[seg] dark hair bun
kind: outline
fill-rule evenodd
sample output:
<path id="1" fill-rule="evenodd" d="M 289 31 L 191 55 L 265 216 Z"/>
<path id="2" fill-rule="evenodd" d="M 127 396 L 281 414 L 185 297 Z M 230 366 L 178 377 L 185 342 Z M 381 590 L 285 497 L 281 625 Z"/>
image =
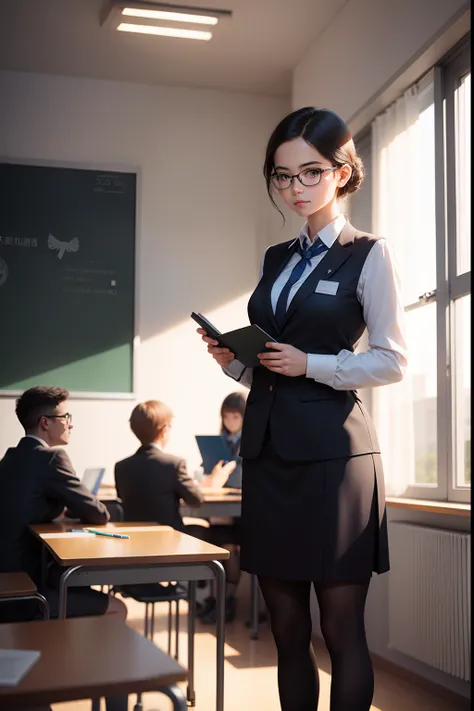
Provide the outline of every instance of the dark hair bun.
<path id="1" fill-rule="evenodd" d="M 357 191 L 360 187 L 365 175 L 363 163 L 360 157 L 354 151 L 351 156 L 351 160 L 347 162 L 351 166 L 352 170 L 351 176 L 346 184 L 339 190 L 338 197 L 341 198 Z"/>

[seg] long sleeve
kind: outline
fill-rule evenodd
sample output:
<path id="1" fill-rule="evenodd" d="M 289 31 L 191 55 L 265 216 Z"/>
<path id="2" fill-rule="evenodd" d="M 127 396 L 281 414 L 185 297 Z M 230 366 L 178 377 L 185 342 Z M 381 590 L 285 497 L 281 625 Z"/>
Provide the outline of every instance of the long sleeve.
<path id="1" fill-rule="evenodd" d="M 101 524 L 106 523 L 109 519 L 109 514 L 104 504 L 90 493 L 77 477 L 69 457 L 65 451 L 61 449 L 54 452 L 49 462 L 46 486 L 47 494 L 67 508 L 72 516 L 80 518 L 84 523 Z"/>
<path id="2" fill-rule="evenodd" d="M 236 359 L 230 363 L 228 367 L 222 369 L 224 373 L 233 379 L 237 381 L 246 387 L 250 389 L 252 384 L 253 374 L 253 368 L 245 367 L 243 363 L 242 363 Z"/>
<path id="3" fill-rule="evenodd" d="M 407 364 L 407 349 L 404 333 L 404 312 L 397 270 L 393 255 L 385 239 L 380 239 L 372 248 L 367 258 L 360 276 L 357 289 L 357 296 L 363 308 L 364 319 L 367 326 L 369 350 L 359 353 L 343 350 L 336 355 L 308 354 L 306 375 L 337 390 L 350 390 L 359 388 L 380 386 L 400 381 L 403 377 Z"/>
<path id="4" fill-rule="evenodd" d="M 190 478 L 188 474 L 185 460 L 181 460 L 176 471 L 177 478 L 176 485 L 176 491 L 179 498 L 184 500 L 187 505 L 191 506 L 198 507 L 203 499 L 203 495 L 199 488 L 197 482 Z"/>

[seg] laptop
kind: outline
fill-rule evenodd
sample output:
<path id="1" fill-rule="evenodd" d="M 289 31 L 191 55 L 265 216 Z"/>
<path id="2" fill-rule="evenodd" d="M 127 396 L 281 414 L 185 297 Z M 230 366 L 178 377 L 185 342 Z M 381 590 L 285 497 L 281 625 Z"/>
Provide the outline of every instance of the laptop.
<path id="1" fill-rule="evenodd" d="M 87 489 L 89 489 L 94 496 L 97 496 L 103 477 L 105 473 L 105 468 L 89 468 L 84 471 L 82 482 Z"/>

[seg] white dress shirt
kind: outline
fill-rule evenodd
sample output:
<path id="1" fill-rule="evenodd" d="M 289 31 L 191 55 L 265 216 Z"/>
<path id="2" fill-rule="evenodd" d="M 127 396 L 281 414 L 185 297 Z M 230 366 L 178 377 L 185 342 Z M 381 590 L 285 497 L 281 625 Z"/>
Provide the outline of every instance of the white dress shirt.
<path id="1" fill-rule="evenodd" d="M 364 319 L 367 326 L 369 350 L 357 353 L 344 349 L 336 355 L 318 354 L 307 354 L 306 376 L 337 390 L 354 390 L 359 388 L 380 386 L 401 380 L 407 365 L 407 348 L 404 335 L 404 310 L 401 298 L 400 283 L 394 258 L 388 243 L 383 237 L 372 246 L 362 269 L 356 290 L 357 298 L 362 305 Z M 272 308 L 274 312 L 278 298 L 294 267 L 302 258 L 296 252 L 275 280 L 271 293 Z M 346 218 L 341 215 L 319 231 L 317 235 L 329 249 L 336 240 L 344 227 Z M 235 360 L 223 372 L 250 388 L 252 381 L 252 369 Z M 306 267 L 301 277 L 292 287 L 289 294 L 287 308 L 297 291 L 328 252 L 324 252 L 311 259 L 310 268 Z M 309 234 L 307 223 L 298 236 L 302 246 Z"/>

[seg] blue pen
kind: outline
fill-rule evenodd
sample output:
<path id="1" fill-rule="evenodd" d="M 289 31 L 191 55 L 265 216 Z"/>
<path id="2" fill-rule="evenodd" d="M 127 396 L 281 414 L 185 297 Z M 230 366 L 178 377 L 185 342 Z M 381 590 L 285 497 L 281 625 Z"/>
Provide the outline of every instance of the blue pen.
<path id="1" fill-rule="evenodd" d="M 83 529 L 85 530 L 96 535 L 107 537 L 117 538 L 122 539 L 128 539 L 131 537 L 128 535 L 113 533 L 87 528 L 88 529 Z"/>

